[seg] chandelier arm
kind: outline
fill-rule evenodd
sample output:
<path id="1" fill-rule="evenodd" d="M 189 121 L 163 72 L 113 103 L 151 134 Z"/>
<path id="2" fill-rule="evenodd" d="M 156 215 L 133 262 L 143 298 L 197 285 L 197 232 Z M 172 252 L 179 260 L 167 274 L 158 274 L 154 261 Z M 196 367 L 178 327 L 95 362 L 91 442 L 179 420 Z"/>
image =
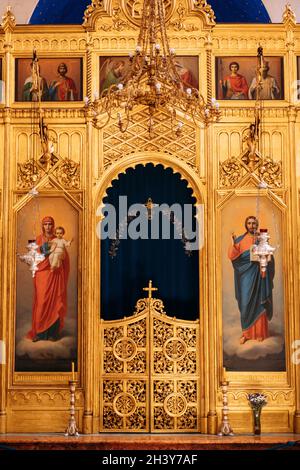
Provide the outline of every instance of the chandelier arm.
<path id="1" fill-rule="evenodd" d="M 99 124 L 99 115 L 97 118 L 96 115 L 93 119 L 93 123 L 94 127 L 98 130 L 102 130 L 109 122 L 111 118 L 111 115 L 107 113 L 107 117 L 104 123 L 103 124 Z"/>

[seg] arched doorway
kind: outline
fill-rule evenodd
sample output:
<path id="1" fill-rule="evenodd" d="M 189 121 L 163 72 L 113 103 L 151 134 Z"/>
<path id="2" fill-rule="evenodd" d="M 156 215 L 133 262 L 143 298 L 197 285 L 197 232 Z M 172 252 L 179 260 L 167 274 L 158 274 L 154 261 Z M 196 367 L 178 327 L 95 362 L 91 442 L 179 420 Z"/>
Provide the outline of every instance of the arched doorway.
<path id="1" fill-rule="evenodd" d="M 195 230 L 196 202 L 191 189 L 187 187 L 187 181 L 182 179 L 179 173 L 174 173 L 171 168 L 165 168 L 161 165 L 146 164 L 130 168 L 113 181 L 104 200 L 105 205 L 116 209 L 116 226 L 109 235 L 101 243 L 101 318 L 111 320 L 131 315 L 138 295 L 151 279 L 158 288 L 166 308 L 171 315 L 187 320 L 196 320 L 199 316 L 199 250 L 190 242 L 191 232 Z M 144 205 L 151 199 L 153 209 L 135 217 L 130 213 L 131 207 L 136 204 Z M 105 236 L 110 228 L 107 224 Z"/>
<path id="2" fill-rule="evenodd" d="M 191 254 L 185 249 L 184 236 L 166 240 L 135 240 L 121 239 L 116 242 L 109 239 L 101 240 L 101 318 L 100 335 L 101 355 L 100 378 L 100 432 L 199 432 L 201 427 L 200 418 L 200 383 L 201 342 L 200 327 L 199 251 L 193 249 Z M 127 208 L 136 202 L 145 204 L 150 197 L 154 205 L 179 203 L 193 206 L 192 215 L 194 219 L 196 199 L 187 181 L 178 173 L 161 165 L 146 164 L 127 169 L 114 175 L 102 203 L 118 207 L 120 196 L 127 196 Z M 159 292 L 141 295 L 150 278 Z M 124 221 L 124 213 L 115 224 L 117 231 Z M 173 223 L 173 236 L 176 229 Z M 126 217 L 125 226 L 129 223 Z"/>

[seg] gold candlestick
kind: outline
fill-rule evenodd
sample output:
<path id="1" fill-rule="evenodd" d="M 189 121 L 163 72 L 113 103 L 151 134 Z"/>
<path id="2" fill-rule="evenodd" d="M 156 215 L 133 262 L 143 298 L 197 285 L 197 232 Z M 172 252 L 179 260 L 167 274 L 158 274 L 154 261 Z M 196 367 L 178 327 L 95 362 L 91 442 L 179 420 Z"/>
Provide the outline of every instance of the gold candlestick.
<path id="1" fill-rule="evenodd" d="M 225 377 L 221 383 L 221 386 L 223 398 L 222 419 L 220 430 L 218 434 L 220 436 L 232 436 L 234 435 L 233 431 L 229 422 L 228 413 L 229 408 L 228 407 L 228 398 L 227 393 L 229 382 L 225 380 Z"/>
<path id="2" fill-rule="evenodd" d="M 71 380 L 69 381 L 70 391 L 70 417 L 68 426 L 65 432 L 65 436 L 74 436 L 78 437 L 79 435 L 75 417 L 75 398 L 76 382 L 75 380 Z M 75 363 L 72 363 L 72 372 L 74 376 L 73 368 L 73 364 Z"/>

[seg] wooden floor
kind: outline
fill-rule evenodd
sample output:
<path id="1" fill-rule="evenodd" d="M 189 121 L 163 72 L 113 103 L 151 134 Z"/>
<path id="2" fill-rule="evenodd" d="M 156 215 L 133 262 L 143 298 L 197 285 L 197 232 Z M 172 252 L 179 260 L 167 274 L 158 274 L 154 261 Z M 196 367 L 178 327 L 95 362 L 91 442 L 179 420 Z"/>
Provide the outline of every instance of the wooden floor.
<path id="1" fill-rule="evenodd" d="M 82 435 L 78 437 L 66 437 L 62 434 L 0 434 L 0 448 L 7 448 L 19 450 L 264 450 L 269 449 L 296 450 L 300 450 L 300 434 L 262 434 L 261 436 L 245 435 L 238 435 L 230 437 L 223 437 L 200 434 L 186 435 L 188 434 L 166 434 L 162 435 L 146 434 L 104 434 Z"/>

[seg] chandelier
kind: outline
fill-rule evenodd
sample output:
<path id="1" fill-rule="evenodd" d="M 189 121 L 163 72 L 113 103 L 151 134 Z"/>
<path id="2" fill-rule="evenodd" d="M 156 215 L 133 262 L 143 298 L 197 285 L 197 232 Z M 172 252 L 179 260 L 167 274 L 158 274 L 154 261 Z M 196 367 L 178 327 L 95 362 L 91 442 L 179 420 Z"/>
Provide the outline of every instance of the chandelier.
<path id="1" fill-rule="evenodd" d="M 130 115 L 132 110 L 138 106 L 145 106 L 148 110 L 148 130 L 151 137 L 154 126 L 154 121 L 153 117 L 158 110 L 164 111 L 171 121 L 171 126 L 177 136 L 181 135 L 183 123 L 181 117 L 191 117 L 196 125 L 201 121 L 206 126 L 213 122 L 218 121 L 220 117 L 219 103 L 213 98 L 207 103 L 197 89 L 184 82 L 177 71 L 176 56 L 175 49 L 170 48 L 166 30 L 163 0 L 144 0 L 140 30 L 135 52 L 129 53 L 129 67 L 121 83 L 111 85 L 108 89 L 102 91 L 101 96 L 95 96 L 94 101 L 90 103 L 87 97 L 84 104 L 92 112 L 94 128 L 101 129 L 106 126 L 111 119 L 117 119 L 118 126 L 121 132 L 125 133 L 131 120 Z"/>

